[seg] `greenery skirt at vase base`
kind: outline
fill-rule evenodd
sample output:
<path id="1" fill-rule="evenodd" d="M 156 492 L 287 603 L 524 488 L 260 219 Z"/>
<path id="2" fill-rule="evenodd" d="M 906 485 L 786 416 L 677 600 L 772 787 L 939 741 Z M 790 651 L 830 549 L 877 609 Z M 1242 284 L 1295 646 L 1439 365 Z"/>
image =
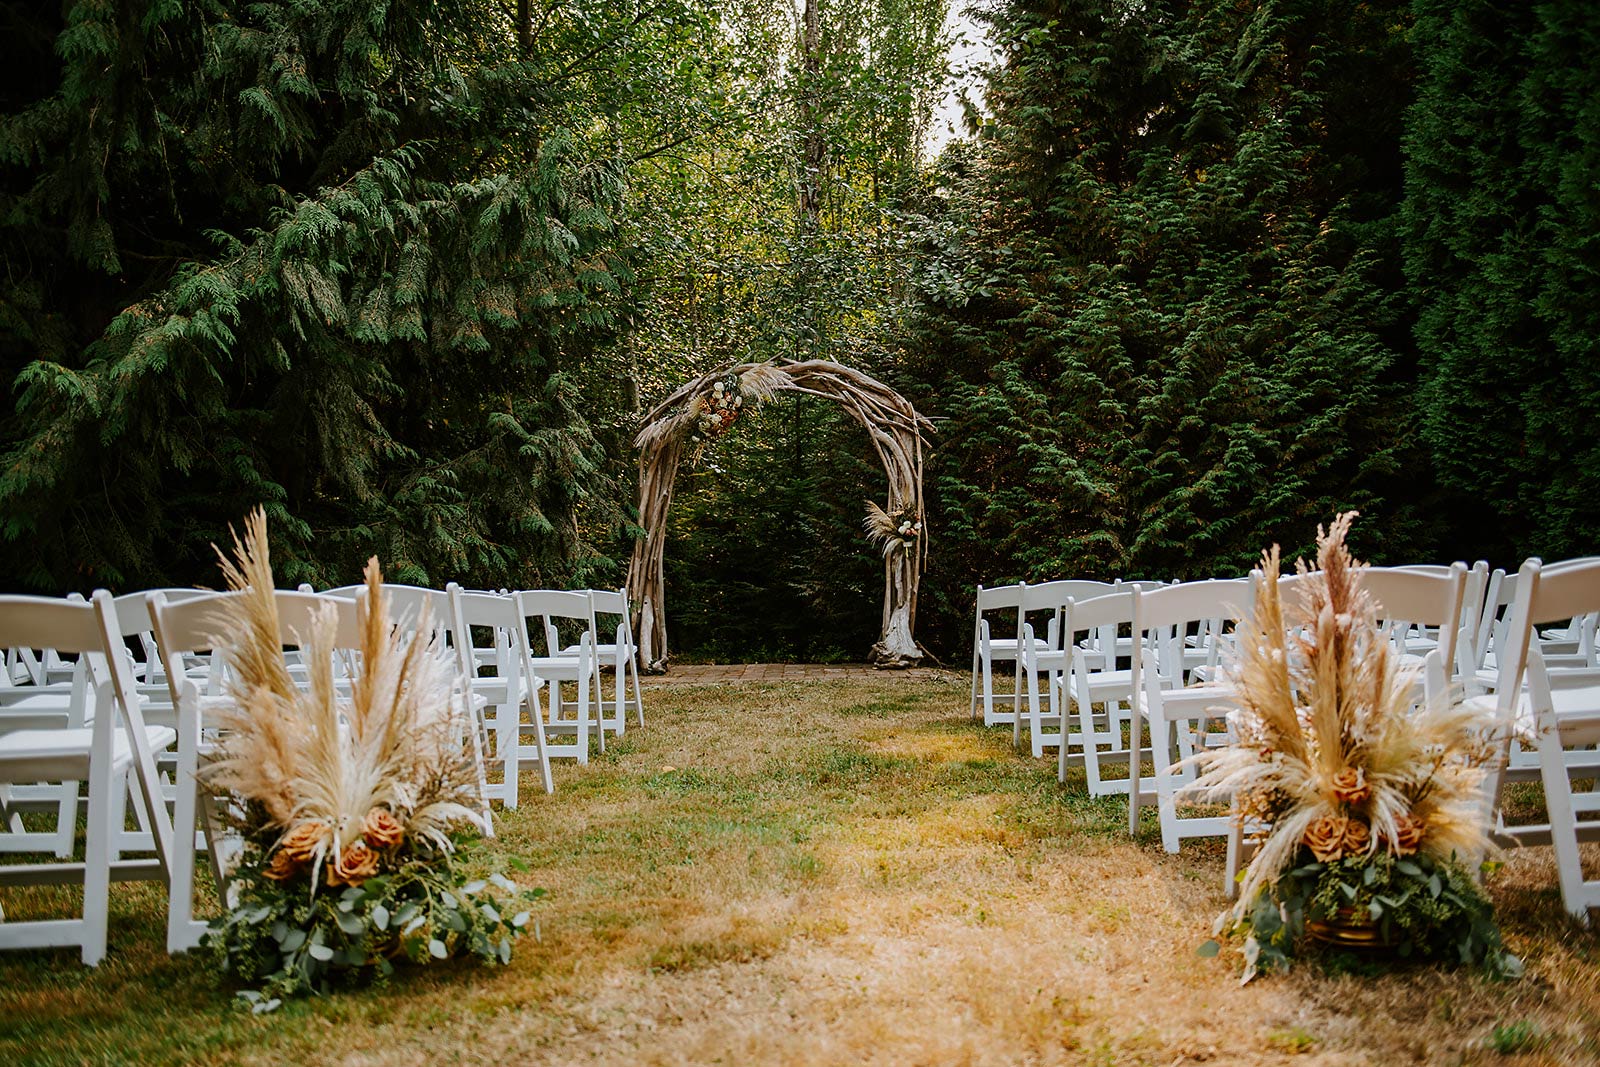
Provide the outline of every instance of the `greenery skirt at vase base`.
<path id="1" fill-rule="evenodd" d="M 1307 849 L 1279 880 L 1261 891 L 1236 921 L 1228 912 L 1218 924 L 1224 932 L 1243 936 L 1247 979 L 1260 971 L 1284 969 L 1307 941 L 1396 960 L 1479 966 L 1494 976 L 1513 977 L 1521 973 L 1521 961 L 1504 948 L 1490 901 L 1464 865 L 1454 858 L 1441 859 L 1422 853 L 1400 858 L 1384 852 L 1319 861 Z"/>

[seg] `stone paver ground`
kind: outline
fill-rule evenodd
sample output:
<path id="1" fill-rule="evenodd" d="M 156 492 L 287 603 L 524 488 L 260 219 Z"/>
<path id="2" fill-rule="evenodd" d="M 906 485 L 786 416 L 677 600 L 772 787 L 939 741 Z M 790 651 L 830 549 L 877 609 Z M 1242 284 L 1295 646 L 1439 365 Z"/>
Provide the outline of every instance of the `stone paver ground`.
<path id="1" fill-rule="evenodd" d="M 724 684 L 738 682 L 777 682 L 781 681 L 858 679 L 871 677 L 884 678 L 899 675 L 911 680 L 952 679 L 957 677 L 955 672 L 933 667 L 920 667 L 901 670 L 879 670 L 868 664 L 827 664 L 768 663 L 764 664 L 674 664 L 666 674 L 642 676 L 643 686 Z"/>

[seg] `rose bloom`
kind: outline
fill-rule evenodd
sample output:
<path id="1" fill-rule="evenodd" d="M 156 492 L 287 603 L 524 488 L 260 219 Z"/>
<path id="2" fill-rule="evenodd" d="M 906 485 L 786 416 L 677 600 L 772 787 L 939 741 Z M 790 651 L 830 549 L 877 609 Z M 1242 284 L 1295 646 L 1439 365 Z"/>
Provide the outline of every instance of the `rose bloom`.
<path id="1" fill-rule="evenodd" d="M 1370 826 L 1364 820 L 1357 818 L 1349 818 L 1346 823 L 1342 844 L 1342 850 L 1347 855 L 1354 855 L 1368 851 L 1371 840 Z"/>
<path id="2" fill-rule="evenodd" d="M 279 851 L 298 863 L 309 863 L 329 837 L 329 829 L 323 822 L 312 820 L 295 825 L 279 842 Z"/>
<path id="3" fill-rule="evenodd" d="M 374 807 L 366 815 L 362 824 L 362 836 L 368 846 L 376 850 L 388 849 L 398 844 L 403 836 L 403 828 L 398 819 L 386 808 Z"/>
<path id="4" fill-rule="evenodd" d="M 264 876 L 275 881 L 284 882 L 293 878 L 303 869 L 304 864 L 292 856 L 284 849 L 280 848 L 273 854 L 271 862 L 263 872 Z"/>
<path id="5" fill-rule="evenodd" d="M 1371 790 L 1365 780 L 1364 771 L 1359 768 L 1346 768 L 1336 775 L 1331 784 L 1335 798 L 1346 805 L 1358 805 L 1370 796 Z"/>
<path id="6" fill-rule="evenodd" d="M 1315 858 L 1321 862 L 1328 862 L 1340 858 L 1346 835 L 1348 819 L 1338 816 L 1328 815 L 1320 818 L 1311 824 L 1306 830 L 1302 840 L 1305 845 L 1310 848 Z"/>
<path id="7" fill-rule="evenodd" d="M 1406 815 L 1396 818 L 1396 832 L 1390 842 L 1391 851 L 1398 857 L 1409 856 L 1418 851 L 1426 826 L 1421 820 Z"/>
<path id="8" fill-rule="evenodd" d="M 378 869 L 378 855 L 361 840 L 357 840 L 343 851 L 334 862 L 325 868 L 325 878 L 329 886 L 356 886 L 376 874 Z"/>

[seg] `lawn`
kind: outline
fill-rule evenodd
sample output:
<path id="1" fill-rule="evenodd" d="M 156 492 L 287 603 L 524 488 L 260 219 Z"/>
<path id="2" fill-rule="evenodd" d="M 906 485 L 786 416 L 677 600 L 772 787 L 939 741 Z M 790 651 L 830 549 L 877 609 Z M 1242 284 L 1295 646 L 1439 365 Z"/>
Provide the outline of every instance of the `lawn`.
<path id="1" fill-rule="evenodd" d="M 1179 857 L 1161 852 L 1153 818 L 1136 841 L 1126 837 L 1124 802 L 1087 799 L 1080 779 L 1058 787 L 1052 767 L 1013 753 L 1009 734 L 970 724 L 965 679 L 885 676 L 839 681 L 656 688 L 647 695 L 649 720 L 585 769 L 562 765 L 554 797 L 524 789 L 521 809 L 503 814 L 491 852 L 521 856 L 548 895 L 536 907 L 538 939 L 524 937 L 509 968 L 439 965 L 382 986 L 296 1004 L 264 1018 L 239 1012 L 203 958 L 168 959 L 162 949 L 163 894 L 148 886 L 116 886 L 110 956 L 98 971 L 84 972 L 73 953 L 0 955 L 0 1054 L 6 1063 L 524 1063 L 1241 1064 L 1600 1063 L 1600 937 L 1564 920 L 1547 851 L 1512 855 L 1492 883 L 1510 946 L 1527 960 L 1525 979 L 1508 984 L 1429 967 L 1363 978 L 1338 958 L 1239 987 L 1237 957 L 1197 958 L 1223 901 L 1221 842 L 1189 843 Z M 5 902 L 18 919 L 49 902 L 37 893 Z"/>

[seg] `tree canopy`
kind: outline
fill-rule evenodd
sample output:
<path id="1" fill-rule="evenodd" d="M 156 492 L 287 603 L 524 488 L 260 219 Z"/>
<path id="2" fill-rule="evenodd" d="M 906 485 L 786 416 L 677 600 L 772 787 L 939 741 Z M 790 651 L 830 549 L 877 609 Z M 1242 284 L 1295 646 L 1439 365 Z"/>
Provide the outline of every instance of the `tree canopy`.
<path id="1" fill-rule="evenodd" d="M 54 592 L 211 581 L 213 543 L 256 502 L 268 506 L 282 580 L 343 584 L 376 552 L 394 579 L 429 584 L 618 586 L 637 526 L 632 435 L 644 406 L 711 366 L 777 357 L 838 359 L 891 382 L 937 422 L 927 469 L 929 545 L 918 630 L 941 653 L 961 644 L 974 583 L 1064 577 L 1194 577 L 1241 572 L 1272 541 L 1297 552 L 1335 510 L 1363 509 L 1361 553 L 1381 561 L 1592 553 L 1600 533 L 1600 462 L 1584 429 L 1600 400 L 1596 353 L 1597 25 L 1591 5 L 1283 0 L 987 0 L 975 13 L 995 51 L 962 137 L 933 153 L 927 135 L 949 78 L 949 0 L 431 0 L 400 6 L 377 0 L 70 0 L 54 7 L 0 0 L 8 63 L 0 75 L 0 359 L 14 398 L 0 421 L 0 578 L 8 589 Z M 868 441 L 827 405 L 794 399 L 744 422 L 683 479 L 666 552 L 679 651 L 721 657 L 860 657 L 876 631 L 881 563 L 860 530 L 863 503 L 883 489 Z"/>

